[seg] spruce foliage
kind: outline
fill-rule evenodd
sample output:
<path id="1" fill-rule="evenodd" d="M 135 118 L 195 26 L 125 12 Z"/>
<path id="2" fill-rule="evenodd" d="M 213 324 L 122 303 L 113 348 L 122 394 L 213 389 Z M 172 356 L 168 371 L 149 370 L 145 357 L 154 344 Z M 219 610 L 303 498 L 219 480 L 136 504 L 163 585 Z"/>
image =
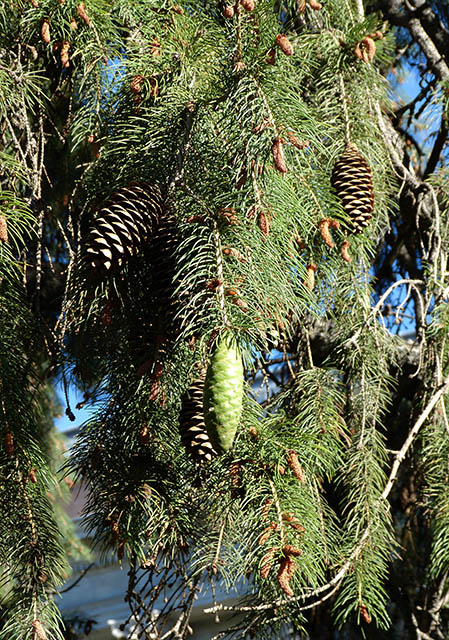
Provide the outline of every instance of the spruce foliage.
<path id="1" fill-rule="evenodd" d="M 188 637 L 196 590 L 219 587 L 239 592 L 231 628 L 214 636 L 277 638 L 283 633 L 314 637 L 320 627 L 379 638 L 406 628 L 404 637 L 443 637 L 448 630 L 444 609 L 448 594 L 447 473 L 448 446 L 447 299 L 447 117 L 449 16 L 444 2 L 419 2 L 308 1 L 239 0 L 235 3 L 158 0 L 113 3 L 106 0 L 6 0 L 0 12 L 0 112 L 2 139 L 0 197 L 0 405 L 3 445 L 0 452 L 2 532 L 0 538 L 3 601 L 0 639 L 62 639 L 54 594 L 67 573 L 66 554 L 83 551 L 68 528 L 60 535 L 61 508 L 48 497 L 61 488 L 50 421 L 55 380 L 78 387 L 93 410 L 64 466 L 89 489 L 83 524 L 99 548 L 130 568 L 127 598 L 137 630 L 151 637 Z M 389 70 L 425 64 L 419 98 L 399 105 Z M 422 148 L 412 131 L 428 105 L 437 105 L 439 127 Z M 232 344 L 234 366 L 217 365 L 223 344 Z M 200 435 L 211 440 L 205 455 L 197 440 Z M 415 341 L 410 346 L 402 335 L 413 326 Z M 222 441 L 216 430 L 237 427 Z M 204 406 L 201 379 L 208 368 Z M 221 611 L 217 603 L 206 614 Z"/>

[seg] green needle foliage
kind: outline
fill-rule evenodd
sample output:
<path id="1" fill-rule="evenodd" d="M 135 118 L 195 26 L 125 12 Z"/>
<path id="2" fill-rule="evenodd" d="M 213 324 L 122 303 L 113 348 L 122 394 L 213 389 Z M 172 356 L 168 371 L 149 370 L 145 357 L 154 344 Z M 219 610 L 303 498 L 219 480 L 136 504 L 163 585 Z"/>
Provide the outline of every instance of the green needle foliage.
<path id="1" fill-rule="evenodd" d="M 0 119 L 3 148 L 0 154 L 0 416 L 1 604 L 0 639 L 42 640 L 63 638 L 54 594 L 68 574 L 67 556 L 84 553 L 60 507 L 68 488 L 60 474 L 62 452 L 52 428 L 55 383 L 77 386 L 93 410 L 64 465 L 88 491 L 83 524 L 101 553 L 114 553 L 129 572 L 128 602 L 136 633 L 149 638 L 187 638 L 197 591 L 211 589 L 210 620 L 222 607 L 214 601 L 216 586 L 240 596 L 228 629 L 211 637 L 365 637 L 444 638 L 449 632 L 446 605 L 449 599 L 448 497 L 447 255 L 448 227 L 447 112 L 449 14 L 445 2 L 317 0 L 239 0 L 233 5 L 214 1 L 5 0 L 0 11 Z M 204 406 L 214 416 L 212 428 L 238 428 L 220 452 L 198 445 L 211 426 L 200 404 L 187 411 L 188 388 L 215 362 L 225 340 L 232 344 L 234 366 L 218 368 Z M 403 68 L 422 72 L 418 94 L 406 104 L 395 94 Z M 351 174 L 334 190 L 333 169 L 349 143 L 356 146 Z M 419 132 L 426 109 L 434 109 L 436 128 L 425 140 Z M 210 459 L 193 458 L 185 437 L 190 438 Z M 148 201 L 159 189 L 162 196 L 147 221 Z"/>

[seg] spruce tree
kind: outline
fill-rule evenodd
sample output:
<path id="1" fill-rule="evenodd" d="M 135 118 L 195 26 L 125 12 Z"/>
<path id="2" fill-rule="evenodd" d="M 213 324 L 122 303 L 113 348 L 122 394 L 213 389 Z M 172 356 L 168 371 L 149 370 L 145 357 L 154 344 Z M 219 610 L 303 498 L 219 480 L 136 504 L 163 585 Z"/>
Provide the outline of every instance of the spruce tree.
<path id="1" fill-rule="evenodd" d="M 227 630 L 210 637 L 278 638 L 284 633 L 301 637 L 444 638 L 448 632 L 449 566 L 447 481 L 449 452 L 447 333 L 449 322 L 447 264 L 448 219 L 449 15 L 446 2 L 418 0 L 366 2 L 362 0 L 236 0 L 235 4 L 211 1 L 3 0 L 0 12 L 1 167 L 0 240 L 1 533 L 2 601 L 0 639 L 17 640 L 63 638 L 54 594 L 67 574 L 67 553 L 81 553 L 55 495 L 63 485 L 51 422 L 54 384 L 78 387 L 92 411 L 64 468 L 89 489 L 84 524 L 100 550 L 112 550 L 129 573 L 129 614 L 142 638 L 188 638 L 191 611 L 199 589 L 233 588 L 242 600 L 227 610 L 237 614 Z M 419 75 L 419 87 L 408 103 L 397 98 L 399 74 Z M 206 612 L 212 622 L 224 607 L 217 603 Z M 432 135 L 418 131 L 432 114 Z M 68 417 L 77 419 L 66 393 Z"/>

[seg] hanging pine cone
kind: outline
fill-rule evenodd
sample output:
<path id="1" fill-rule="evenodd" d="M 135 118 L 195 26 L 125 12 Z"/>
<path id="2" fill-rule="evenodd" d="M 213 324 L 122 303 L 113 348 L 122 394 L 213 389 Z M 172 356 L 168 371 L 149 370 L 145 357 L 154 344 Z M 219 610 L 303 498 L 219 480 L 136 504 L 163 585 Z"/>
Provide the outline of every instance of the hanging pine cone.
<path id="1" fill-rule="evenodd" d="M 331 181 L 333 186 L 342 202 L 342 206 L 351 219 L 354 233 L 360 233 L 368 224 L 372 216 L 374 205 L 374 196 L 371 172 L 368 162 L 366 160 L 358 150 L 355 144 L 348 143 L 344 152 L 337 161 L 333 169 Z"/>
<path id="2" fill-rule="evenodd" d="M 94 269 L 101 266 L 108 270 L 114 265 L 120 265 L 124 260 L 136 254 L 154 231 L 162 214 L 162 196 L 158 186 L 139 183 L 130 183 L 130 185 L 117 191 L 98 213 L 88 236 L 86 255 L 87 261 Z"/>
<path id="3" fill-rule="evenodd" d="M 241 416 L 242 408 L 244 382 L 243 377 L 243 365 L 240 350 L 233 336 L 224 334 L 219 341 L 209 363 L 206 375 L 204 390 L 204 399 L 203 404 L 205 425 L 209 436 L 214 447 L 219 454 L 231 449 Z"/>
<path id="4" fill-rule="evenodd" d="M 204 376 L 192 382 L 183 400 L 180 415 L 179 426 L 181 437 L 181 441 L 187 452 L 197 463 L 209 462 L 216 453 L 208 436 L 204 422 L 203 411 Z"/>

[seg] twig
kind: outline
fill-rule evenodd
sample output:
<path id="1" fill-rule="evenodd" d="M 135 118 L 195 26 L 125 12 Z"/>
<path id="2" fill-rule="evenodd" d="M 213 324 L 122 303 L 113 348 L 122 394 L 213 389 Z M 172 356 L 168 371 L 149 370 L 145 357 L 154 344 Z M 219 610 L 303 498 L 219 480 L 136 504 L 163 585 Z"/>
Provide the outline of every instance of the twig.
<path id="1" fill-rule="evenodd" d="M 408 451 L 414 439 L 422 426 L 440 399 L 449 389 L 449 374 L 444 380 L 442 384 L 432 397 L 424 410 L 419 417 L 410 431 L 402 447 L 395 457 L 386 486 L 380 497 L 383 500 L 387 498 L 394 484 L 398 470 Z"/>
<path id="2" fill-rule="evenodd" d="M 96 563 L 90 563 L 86 568 L 82 570 L 82 571 L 74 583 L 73 583 L 68 587 L 62 590 L 58 591 L 59 594 L 63 594 L 66 593 L 75 587 L 87 573 L 95 564 Z"/>

